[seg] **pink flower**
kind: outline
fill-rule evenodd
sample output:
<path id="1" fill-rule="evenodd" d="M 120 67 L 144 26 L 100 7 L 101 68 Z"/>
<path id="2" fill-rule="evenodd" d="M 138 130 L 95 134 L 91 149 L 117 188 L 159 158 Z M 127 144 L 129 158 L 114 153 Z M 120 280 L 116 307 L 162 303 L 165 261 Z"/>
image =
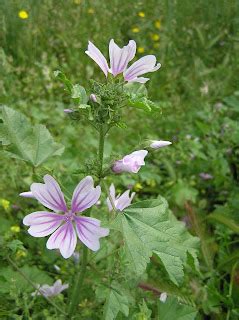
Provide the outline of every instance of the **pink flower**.
<path id="1" fill-rule="evenodd" d="M 32 295 L 33 296 L 38 295 L 42 295 L 46 297 L 52 297 L 58 295 L 64 290 L 68 288 L 70 286 L 67 284 L 62 284 L 62 282 L 59 278 L 53 285 L 54 286 L 50 286 L 46 284 L 42 285 L 43 286 L 38 285 L 38 291 L 33 292 Z"/>
<path id="2" fill-rule="evenodd" d="M 130 40 L 127 46 L 120 48 L 111 38 L 109 45 L 110 69 L 106 59 L 101 52 L 93 43 L 89 41 L 88 50 L 84 52 L 96 62 L 107 77 L 109 72 L 115 77 L 119 74 L 123 73 L 124 80 L 128 82 L 138 82 L 143 83 L 147 82 L 150 78 L 138 77 L 146 73 L 153 72 L 157 70 L 161 67 L 160 63 L 156 64 L 156 57 L 153 55 L 148 55 L 141 58 L 135 62 L 127 69 L 128 63 L 135 57 L 136 51 L 136 43 L 134 40 Z"/>
<path id="3" fill-rule="evenodd" d="M 116 161 L 113 166 L 112 169 L 115 173 L 127 172 L 132 173 L 137 173 L 139 170 L 141 166 L 145 165 L 144 159 L 148 153 L 148 151 L 146 150 L 137 150 L 139 151 L 134 151 L 134 152 L 130 154 L 125 156 L 123 159 L 119 160 Z"/>
<path id="4" fill-rule="evenodd" d="M 151 140 L 150 142 L 150 146 L 151 148 L 156 149 L 164 147 L 172 144 L 173 143 L 169 141 L 155 140 Z"/>
<path id="5" fill-rule="evenodd" d="M 68 210 L 64 197 L 59 185 L 53 177 L 45 174 L 44 179 L 45 184 L 39 183 L 33 183 L 31 186 L 31 191 L 34 197 L 42 204 L 46 207 L 54 211 L 55 212 L 42 211 L 34 212 L 28 215 L 23 219 L 23 223 L 27 226 L 30 226 L 28 233 L 35 237 L 43 237 L 51 235 L 46 244 L 48 249 L 59 249 L 61 254 L 65 259 L 70 257 L 73 253 L 76 247 L 77 241 L 77 235 L 81 242 L 85 244 L 90 250 L 97 251 L 100 247 L 99 238 L 107 236 L 109 233 L 109 229 L 100 227 L 101 221 L 94 218 L 83 216 L 77 216 L 76 213 L 80 213 L 94 205 L 99 199 L 101 192 L 100 186 L 94 188 L 93 179 L 89 176 L 85 177 L 76 187 L 74 191 L 71 203 L 71 209 Z M 64 214 L 57 213 L 62 211 Z"/>
<path id="6" fill-rule="evenodd" d="M 115 188 L 113 182 L 110 187 L 110 191 L 111 201 L 108 196 L 107 200 L 107 204 L 110 212 L 113 208 L 112 207 L 111 200 L 113 201 L 114 205 L 117 210 L 122 211 L 131 204 L 132 201 L 134 196 L 135 196 L 135 192 L 132 193 L 130 197 L 130 190 L 125 191 L 121 196 L 120 194 L 116 196 L 115 192 Z"/>

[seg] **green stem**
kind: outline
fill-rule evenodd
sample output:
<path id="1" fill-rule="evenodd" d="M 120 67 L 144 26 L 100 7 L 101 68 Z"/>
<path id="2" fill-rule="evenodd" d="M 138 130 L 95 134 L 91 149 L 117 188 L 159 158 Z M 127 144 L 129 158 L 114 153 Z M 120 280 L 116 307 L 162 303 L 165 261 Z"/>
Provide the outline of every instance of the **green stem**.
<path id="1" fill-rule="evenodd" d="M 99 167 L 98 174 L 100 181 L 102 177 L 103 162 L 104 158 L 104 147 L 105 135 L 103 126 L 101 124 L 99 132 L 99 146 L 98 151 Z"/>
<path id="2" fill-rule="evenodd" d="M 87 262 L 88 250 L 86 246 L 83 246 L 83 252 L 81 260 L 81 271 L 79 272 L 77 277 L 74 282 L 76 282 L 75 283 L 72 294 L 71 299 L 69 306 L 68 312 L 70 320 L 72 318 L 75 310 L 80 300 L 81 295 L 79 294 L 82 293 L 82 287 L 85 276 L 87 266 Z"/>
<path id="3" fill-rule="evenodd" d="M 6 258 L 10 264 L 14 267 L 23 278 L 37 291 L 39 291 L 39 288 L 24 274 L 16 264 L 8 255 Z M 64 315 L 66 316 L 67 315 L 64 310 L 63 310 L 59 307 L 49 298 L 43 295 L 42 295 L 48 302 L 60 312 Z"/>

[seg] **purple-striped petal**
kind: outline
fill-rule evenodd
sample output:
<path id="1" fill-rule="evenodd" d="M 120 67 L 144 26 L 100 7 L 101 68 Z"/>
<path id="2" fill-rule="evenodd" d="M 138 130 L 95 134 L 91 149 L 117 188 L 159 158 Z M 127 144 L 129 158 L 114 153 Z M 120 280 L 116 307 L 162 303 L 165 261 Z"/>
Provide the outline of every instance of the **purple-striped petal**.
<path id="1" fill-rule="evenodd" d="M 100 244 L 99 239 L 108 235 L 109 233 L 109 229 L 100 227 L 101 222 L 97 219 L 88 217 L 75 217 L 76 227 L 77 234 L 81 242 L 83 242 L 87 247 L 93 251 L 95 251 L 99 250 L 100 246 Z"/>
<path id="2" fill-rule="evenodd" d="M 59 185 L 53 177 L 49 175 L 45 175 L 43 181 L 44 179 L 45 184 L 39 183 L 33 183 L 31 186 L 31 191 L 34 197 L 42 204 L 46 207 L 55 211 L 60 211 L 67 212 L 67 208 L 64 197 Z"/>
<path id="3" fill-rule="evenodd" d="M 130 205 L 134 196 L 135 196 L 135 193 L 133 192 L 130 197 L 130 190 L 126 190 L 128 191 L 125 191 L 122 195 L 117 198 L 116 203 L 116 208 L 121 211 L 122 211 Z"/>
<path id="4" fill-rule="evenodd" d="M 101 193 L 101 189 L 99 185 L 95 188 L 94 189 L 93 181 L 92 177 L 88 176 L 82 180 L 75 189 L 73 194 L 72 201 L 71 210 L 73 213 L 77 212 L 81 212 L 92 206 L 97 202 L 99 198 Z"/>
<path id="5" fill-rule="evenodd" d="M 79 210 L 77 210 L 80 204 L 82 194 L 84 194 L 90 191 L 94 190 L 94 184 L 93 179 L 91 176 L 87 176 L 79 182 L 75 189 L 72 197 L 71 208 L 72 212 L 76 212 Z"/>
<path id="6" fill-rule="evenodd" d="M 64 218 L 64 216 L 54 213 L 44 211 L 40 211 L 38 212 L 34 212 L 24 217 L 23 221 L 24 225 L 29 226 L 28 233 L 33 236 L 36 237 L 42 237 L 47 236 L 51 234 L 59 227 L 62 222 Z"/>
<path id="7" fill-rule="evenodd" d="M 161 64 L 159 62 L 156 66 L 156 57 L 152 55 L 148 55 L 141 58 L 130 66 L 125 72 L 124 70 L 124 79 L 127 81 L 131 82 L 140 80 L 146 82 L 146 78 L 136 78 L 139 76 L 149 72 L 153 72 L 157 70 L 161 67 Z"/>
<path id="8" fill-rule="evenodd" d="M 109 51 L 111 71 L 114 76 L 115 76 L 121 73 L 126 69 L 129 62 L 134 58 L 136 51 L 136 45 L 135 41 L 131 40 L 129 41 L 128 45 L 121 48 L 116 44 L 115 43 L 113 39 L 111 39 L 109 46 Z"/>
<path id="9" fill-rule="evenodd" d="M 77 243 L 77 239 L 76 234 L 71 221 L 69 221 L 60 227 L 52 234 L 48 240 L 46 245 L 48 249 L 59 249 L 62 256 L 66 259 L 70 257 L 73 253 L 75 249 Z"/>
<path id="10" fill-rule="evenodd" d="M 135 192 L 132 193 L 130 197 L 130 190 L 125 191 L 122 195 L 117 195 L 117 197 L 115 197 L 115 188 L 113 182 L 110 187 L 110 191 L 111 199 L 113 202 L 116 209 L 122 211 L 131 204 L 132 200 L 135 195 Z M 109 211 L 112 211 L 112 205 L 110 200 L 108 196 L 107 201 L 107 203 Z"/>
<path id="11" fill-rule="evenodd" d="M 88 50 L 84 52 L 95 61 L 104 73 L 107 78 L 109 68 L 108 65 L 107 61 L 103 54 L 101 52 L 93 43 L 89 41 L 88 46 Z"/>

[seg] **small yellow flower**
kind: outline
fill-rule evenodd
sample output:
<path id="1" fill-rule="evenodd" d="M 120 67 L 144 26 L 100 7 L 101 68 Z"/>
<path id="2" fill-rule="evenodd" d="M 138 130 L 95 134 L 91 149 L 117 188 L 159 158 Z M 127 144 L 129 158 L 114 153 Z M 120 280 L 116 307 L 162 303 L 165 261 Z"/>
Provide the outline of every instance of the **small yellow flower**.
<path id="1" fill-rule="evenodd" d="M 96 11 L 92 8 L 89 8 L 88 10 L 88 14 L 94 14 L 95 12 Z"/>
<path id="2" fill-rule="evenodd" d="M 146 17 L 145 16 L 145 13 L 141 11 L 141 12 L 138 13 L 138 16 L 142 18 Z"/>
<path id="3" fill-rule="evenodd" d="M 142 187 L 141 183 L 137 182 L 134 186 L 135 191 L 139 191 L 143 189 L 143 185 Z"/>
<path id="4" fill-rule="evenodd" d="M 15 233 L 19 233 L 20 231 L 20 227 L 16 225 L 12 226 L 11 226 L 10 230 Z"/>
<path id="5" fill-rule="evenodd" d="M 154 24 L 155 28 L 160 29 L 161 28 L 161 24 L 160 20 L 156 20 Z"/>
<path id="6" fill-rule="evenodd" d="M 131 29 L 133 33 L 137 33 L 141 30 L 137 27 L 134 27 Z"/>
<path id="7" fill-rule="evenodd" d="M 81 4 L 81 0 L 74 0 L 74 3 L 78 5 Z"/>
<path id="8" fill-rule="evenodd" d="M 1 199 L 0 202 L 0 204 L 4 209 L 5 210 L 7 211 L 10 207 L 10 202 L 9 201 L 5 199 Z"/>
<path id="9" fill-rule="evenodd" d="M 26 257 L 27 253 L 23 250 L 18 250 L 16 253 L 16 258 L 18 259 L 24 257 Z"/>
<path id="10" fill-rule="evenodd" d="M 152 40 L 156 42 L 157 41 L 159 41 L 160 37 L 158 34 L 152 34 L 151 37 Z"/>
<path id="11" fill-rule="evenodd" d="M 23 10 L 22 10 L 18 12 L 18 15 L 20 19 L 28 19 L 29 16 L 27 11 Z"/>
<path id="12" fill-rule="evenodd" d="M 138 47 L 137 51 L 139 52 L 137 53 L 144 53 L 145 51 L 144 47 Z"/>

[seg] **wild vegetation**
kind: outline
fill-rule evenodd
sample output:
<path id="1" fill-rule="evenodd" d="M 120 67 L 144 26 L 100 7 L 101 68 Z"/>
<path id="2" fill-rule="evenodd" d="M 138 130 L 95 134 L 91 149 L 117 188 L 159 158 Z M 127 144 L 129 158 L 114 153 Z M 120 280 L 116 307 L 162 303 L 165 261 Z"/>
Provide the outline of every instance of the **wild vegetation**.
<path id="1" fill-rule="evenodd" d="M 193 1 L 185 0 L 112 1 L 62 0 L 24 1 L 2 0 L 0 4 L 0 143 L 0 213 L 1 262 L 0 267 L 0 319 L 90 319 L 225 320 L 239 319 L 239 267 L 238 263 L 239 203 L 238 195 L 239 187 L 239 132 L 238 128 L 239 98 L 238 68 L 239 33 L 238 2 L 234 0 Z M 44 210 L 44 204 L 48 211 L 63 211 L 67 215 L 77 209 L 86 220 L 96 223 L 91 245 L 80 235 L 75 250 L 69 253 L 63 246 L 54 247 L 47 238 L 34 236 L 34 224 L 27 215 Z M 86 53 L 89 40 L 100 49 L 108 61 L 108 46 L 111 38 L 122 48 L 132 39 L 137 43 L 136 57 L 128 65 L 147 55 L 154 55 L 162 68 L 145 75 L 151 79 L 144 84 L 130 83 L 121 73 L 115 77 L 109 72 L 107 79 L 101 69 Z M 50 183 L 56 187 L 51 177 L 58 182 L 69 208 L 75 186 L 87 176 L 92 176 L 94 184 L 85 180 L 93 198 L 90 206 L 78 207 L 72 203 L 71 210 L 46 204 L 36 192 L 45 192 Z M 131 152 L 145 150 L 145 166 L 136 161 Z M 151 140 L 173 142 L 170 146 L 153 148 Z M 127 169 L 114 166 L 127 155 L 129 162 Z M 131 189 L 124 200 L 114 199 L 113 184 L 117 195 Z M 36 199 L 28 199 L 18 195 L 31 189 Z M 73 228 L 77 227 L 77 218 L 70 216 Z M 135 171 L 131 165 L 135 160 L 138 167 Z"/>

